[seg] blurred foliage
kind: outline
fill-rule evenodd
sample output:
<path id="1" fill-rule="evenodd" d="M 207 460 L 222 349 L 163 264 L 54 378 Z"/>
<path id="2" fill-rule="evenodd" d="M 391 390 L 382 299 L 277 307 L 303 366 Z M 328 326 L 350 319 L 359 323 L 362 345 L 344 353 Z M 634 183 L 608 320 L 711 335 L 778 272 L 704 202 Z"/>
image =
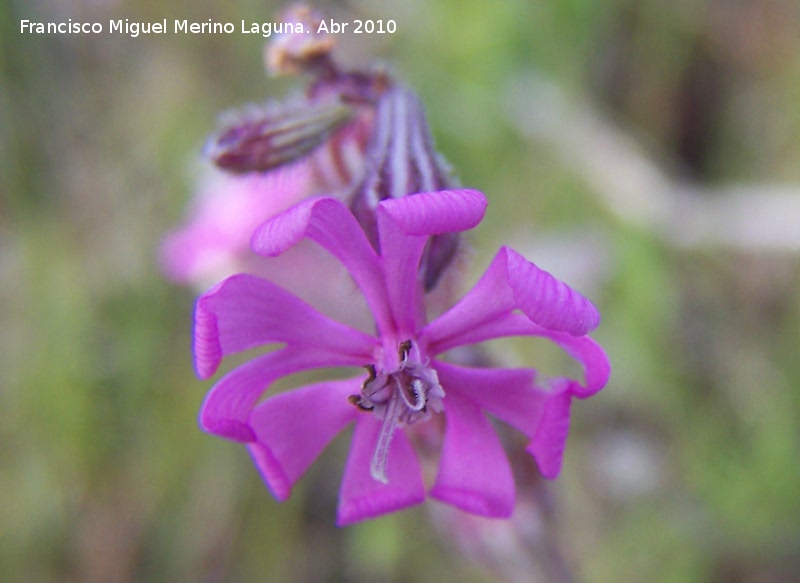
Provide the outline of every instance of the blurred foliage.
<path id="1" fill-rule="evenodd" d="M 363 0 L 322 6 L 340 18 L 394 18 L 399 32 L 381 37 L 342 36 L 342 54 L 356 62 L 368 53 L 386 61 L 423 96 L 438 144 L 466 184 L 486 191 L 492 205 L 476 235 L 473 279 L 500 243 L 514 235 L 529 257 L 556 273 L 569 270 L 570 254 L 540 263 L 536 248 L 547 235 L 566 247 L 575 232 L 595 233 L 599 242 L 579 249 L 606 257 L 586 289 L 605 317 L 596 336 L 610 352 L 614 373 L 609 388 L 589 402 L 576 404 L 564 475 L 547 488 L 553 498 L 557 541 L 579 581 L 794 581 L 800 579 L 800 267 L 797 254 L 715 248 L 674 249 L 665 239 L 608 211 L 581 170 L 547 143 L 524 136 L 508 107 L 509 88 L 517 78 L 546 78 L 562 88 L 567 100 L 591 104 L 644 145 L 669 175 L 697 186 L 800 182 L 800 17 L 795 0 L 512 0 L 491 5 L 478 0 L 399 3 Z M 424 507 L 338 531 L 332 523 L 347 437 L 338 440 L 285 504 L 274 503 L 241 447 L 200 433 L 195 415 L 210 384 L 194 379 L 189 351 L 193 291 L 172 287 L 159 276 L 154 259 L 159 239 L 179 218 L 192 189 L 194 163 L 219 111 L 285 94 L 289 84 L 264 76 L 258 35 L 20 35 L 19 21 L 171 20 L 272 21 L 278 7 L 264 2 L 36 1 L 11 0 L 0 5 L 0 311 L 0 579 L 7 581 L 490 581 L 494 577 L 458 555 L 434 529 Z M 535 364 L 537 356 L 521 352 L 514 358 Z"/>

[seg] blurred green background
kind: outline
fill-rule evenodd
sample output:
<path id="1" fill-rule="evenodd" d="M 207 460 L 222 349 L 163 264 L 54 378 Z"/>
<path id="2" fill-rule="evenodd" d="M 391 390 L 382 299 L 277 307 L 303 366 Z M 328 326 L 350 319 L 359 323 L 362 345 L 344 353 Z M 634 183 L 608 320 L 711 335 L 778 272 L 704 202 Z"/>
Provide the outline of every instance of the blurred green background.
<path id="1" fill-rule="evenodd" d="M 362 64 L 367 54 L 386 62 L 422 95 L 439 146 L 467 185 L 484 190 L 491 201 L 487 219 L 474 234 L 473 279 L 503 242 L 587 293 L 605 317 L 595 337 L 609 350 L 614 375 L 603 393 L 576 406 L 562 478 L 545 486 L 549 505 L 544 535 L 579 581 L 697 581 L 786 582 L 800 580 L 800 165 L 800 7 L 795 0 L 549 0 L 400 2 L 362 1 L 316 5 L 343 19 L 395 19 L 395 35 L 342 36 L 341 59 Z M 147 0 L 5 0 L 0 7 L 0 579 L 4 581 L 524 581 L 537 577 L 509 560 L 494 572 L 474 556 L 461 555 L 426 506 L 341 530 L 334 528 L 336 487 L 347 441 L 339 441 L 283 505 L 266 492 L 243 447 L 201 433 L 196 413 L 210 383 L 195 379 L 189 355 L 193 293 L 163 281 L 154 262 L 160 238 L 179 220 L 194 186 L 194 164 L 220 110 L 284 95 L 292 83 L 266 78 L 262 63 L 263 39 L 255 35 L 22 35 L 18 21 L 162 20 L 273 21 L 280 5 L 260 1 L 163 3 Z M 522 348 L 516 364 L 538 362 Z"/>

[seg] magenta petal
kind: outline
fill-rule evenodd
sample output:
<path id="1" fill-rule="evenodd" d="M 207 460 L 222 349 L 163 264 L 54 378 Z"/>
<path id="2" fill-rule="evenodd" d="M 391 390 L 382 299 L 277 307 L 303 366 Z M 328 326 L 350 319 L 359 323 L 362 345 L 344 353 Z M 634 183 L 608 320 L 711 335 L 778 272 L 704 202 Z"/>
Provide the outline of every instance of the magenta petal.
<path id="1" fill-rule="evenodd" d="M 273 396 L 257 406 L 251 415 L 250 424 L 258 441 L 247 445 L 264 479 L 278 500 L 283 501 L 289 497 L 292 487 L 335 436 L 349 423 L 359 415 L 358 409 L 347 401 L 349 395 L 359 393 L 360 381 L 352 380 L 326 382 L 307 386 Z"/>
<path id="2" fill-rule="evenodd" d="M 402 430 L 396 430 L 392 441 L 387 470 L 388 483 L 384 484 L 374 479 L 370 473 L 370 465 L 381 427 L 381 422 L 372 414 L 363 414 L 358 417 L 340 491 L 337 524 L 341 526 L 395 511 L 424 502 L 425 492 L 418 460 L 408 439 Z"/>
<path id="3" fill-rule="evenodd" d="M 548 395 L 544 390 L 536 387 L 534 383 L 535 371 L 531 369 L 469 368 L 433 360 L 433 365 L 437 372 L 439 381 L 446 394 L 445 402 L 450 403 L 450 397 L 454 394 L 473 403 L 531 438 L 536 434 Z"/>
<path id="4" fill-rule="evenodd" d="M 369 361 L 375 342 L 373 338 L 327 317 L 279 286 L 269 281 L 252 275 L 242 274 L 229 277 L 199 298 L 195 309 L 194 351 L 197 374 L 202 378 L 208 378 L 214 374 L 224 356 L 272 342 L 284 342 L 314 349 L 331 350 L 358 357 L 361 361 Z"/>
<path id="5" fill-rule="evenodd" d="M 561 469 L 564 451 L 569 430 L 571 398 L 568 391 L 562 390 L 551 395 L 547 402 L 539 429 L 536 435 L 525 449 L 535 457 L 540 471 L 545 478 L 554 479 L 559 475 Z"/>
<path id="6" fill-rule="evenodd" d="M 513 477 L 507 458 L 500 441 L 488 420 L 477 405 L 449 393 L 445 398 L 446 427 L 440 464 L 436 482 L 430 493 L 433 497 L 469 512 L 489 517 L 506 518 L 512 514 L 515 500 L 515 489 Z"/>
<path id="7" fill-rule="evenodd" d="M 532 322 L 550 331 L 567 333 L 573 336 L 585 335 L 599 324 L 600 316 L 591 302 L 565 284 L 526 260 L 510 248 L 502 247 L 487 270 L 477 283 L 458 303 L 427 326 L 423 333 L 432 343 L 458 342 L 458 337 L 469 332 L 471 328 L 485 325 L 517 309 L 521 310 Z"/>
<path id="8" fill-rule="evenodd" d="M 573 395 L 579 398 L 585 398 L 594 394 L 604 387 L 608 381 L 611 371 L 608 357 L 600 345 L 588 336 L 576 337 L 563 332 L 552 332 L 530 321 L 526 316 L 516 313 L 510 313 L 474 327 L 457 336 L 450 336 L 439 341 L 428 343 L 428 349 L 431 354 L 438 354 L 459 346 L 478 343 L 497 338 L 513 336 L 531 336 L 548 338 L 580 363 L 584 371 L 584 383 L 573 382 L 571 389 Z"/>
<path id="9" fill-rule="evenodd" d="M 160 262 L 163 270 L 168 277 L 182 283 L 222 279 L 214 276 L 220 273 L 229 274 L 231 268 L 246 255 L 250 255 L 250 237 L 254 229 L 270 217 L 307 196 L 312 178 L 311 168 L 305 164 L 296 164 L 273 172 L 239 175 L 215 170 L 200 177 L 201 190 L 192 201 L 189 214 L 184 225 L 167 235 L 160 249 Z"/>
<path id="10" fill-rule="evenodd" d="M 571 356 L 581 363 L 584 371 L 585 382 L 582 384 L 572 381 L 570 385 L 570 392 L 572 396 L 583 399 L 595 394 L 606 385 L 610 377 L 611 369 L 607 355 L 600 345 L 590 337 L 574 337 L 561 333 L 555 333 L 547 336 L 560 346 Z"/>
<path id="11" fill-rule="evenodd" d="M 378 219 L 379 231 L 383 230 L 385 219 L 390 218 L 400 231 L 409 236 L 424 236 L 469 230 L 478 225 L 484 216 L 487 203 L 485 196 L 478 191 L 462 189 L 421 193 L 381 202 L 378 207 Z"/>
<path id="12" fill-rule="evenodd" d="M 400 334 L 411 334 L 417 330 L 424 313 L 421 303 L 420 290 L 420 259 L 429 236 L 466 230 L 475 227 L 483 218 L 487 203 L 483 194 L 473 190 L 451 190 L 416 194 L 381 202 L 377 209 L 378 232 L 390 303 Z"/>
<path id="13" fill-rule="evenodd" d="M 388 299 L 399 336 L 409 337 L 415 334 L 424 321 L 424 307 L 422 303 L 422 287 L 420 277 L 420 259 L 428 237 L 404 235 L 391 225 L 386 225 L 391 221 L 383 221 L 380 232 L 383 266 L 386 277 Z"/>
<path id="14" fill-rule="evenodd" d="M 591 302 L 579 293 L 547 272 L 539 268 L 512 249 L 505 247 L 500 250 L 507 253 L 508 280 L 514 295 L 516 306 L 534 322 L 549 330 L 565 332 L 573 336 L 582 336 L 595 329 L 600 323 L 600 314 Z"/>
<path id="15" fill-rule="evenodd" d="M 392 327 L 385 285 L 380 260 L 368 240 L 364 232 L 348 208 L 340 202 L 331 198 L 317 198 L 305 201 L 270 219 L 255 231 L 252 240 L 253 251 L 270 258 L 279 255 L 305 238 L 313 240 L 337 258 L 347 269 L 361 290 L 374 314 L 379 330 L 389 332 Z"/>
<path id="16" fill-rule="evenodd" d="M 348 358 L 328 352 L 302 350 L 287 348 L 260 356 L 233 370 L 217 382 L 207 395 L 200 413 L 200 424 L 204 430 L 217 435 L 242 442 L 252 442 L 256 440 L 256 436 L 249 424 L 250 415 L 259 398 L 274 380 L 293 373 L 320 367 L 349 366 L 358 366 L 363 363 L 356 358 Z"/>

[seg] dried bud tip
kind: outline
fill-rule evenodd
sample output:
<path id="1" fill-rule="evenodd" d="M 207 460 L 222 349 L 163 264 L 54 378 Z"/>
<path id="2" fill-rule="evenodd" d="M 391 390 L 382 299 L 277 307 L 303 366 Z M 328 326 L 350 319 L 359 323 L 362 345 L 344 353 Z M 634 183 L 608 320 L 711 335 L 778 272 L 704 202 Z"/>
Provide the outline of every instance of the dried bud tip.
<path id="1" fill-rule="evenodd" d="M 282 16 L 283 23 L 282 32 L 274 37 L 272 41 L 267 44 L 264 55 L 266 67 L 269 73 L 275 75 L 291 75 L 303 72 L 324 62 L 329 63 L 329 56 L 336 43 L 333 37 L 326 32 L 318 32 L 323 16 L 320 12 L 316 11 L 305 5 L 296 5 L 287 9 Z"/>

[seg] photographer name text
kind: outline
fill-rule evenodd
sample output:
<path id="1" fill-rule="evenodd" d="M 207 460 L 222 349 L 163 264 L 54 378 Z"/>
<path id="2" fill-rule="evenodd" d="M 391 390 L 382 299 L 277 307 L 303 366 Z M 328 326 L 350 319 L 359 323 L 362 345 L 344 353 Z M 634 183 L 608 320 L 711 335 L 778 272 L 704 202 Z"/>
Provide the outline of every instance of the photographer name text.
<path id="1" fill-rule="evenodd" d="M 275 34 L 341 34 L 345 33 L 358 34 L 393 34 L 397 28 L 395 20 L 355 20 L 344 22 L 330 19 L 321 21 L 314 27 L 305 26 L 301 23 L 281 22 L 248 22 L 242 19 L 240 27 L 230 22 L 215 22 L 210 19 L 204 22 L 196 22 L 174 19 L 170 27 L 167 19 L 151 22 L 138 22 L 127 19 L 109 20 L 107 26 L 100 22 L 78 22 L 71 20 L 64 22 L 38 22 L 27 20 L 20 20 L 20 34 L 100 34 L 104 32 L 126 35 L 135 38 L 141 35 L 171 34 L 232 34 L 236 32 L 243 34 L 259 34 L 265 38 Z"/>

